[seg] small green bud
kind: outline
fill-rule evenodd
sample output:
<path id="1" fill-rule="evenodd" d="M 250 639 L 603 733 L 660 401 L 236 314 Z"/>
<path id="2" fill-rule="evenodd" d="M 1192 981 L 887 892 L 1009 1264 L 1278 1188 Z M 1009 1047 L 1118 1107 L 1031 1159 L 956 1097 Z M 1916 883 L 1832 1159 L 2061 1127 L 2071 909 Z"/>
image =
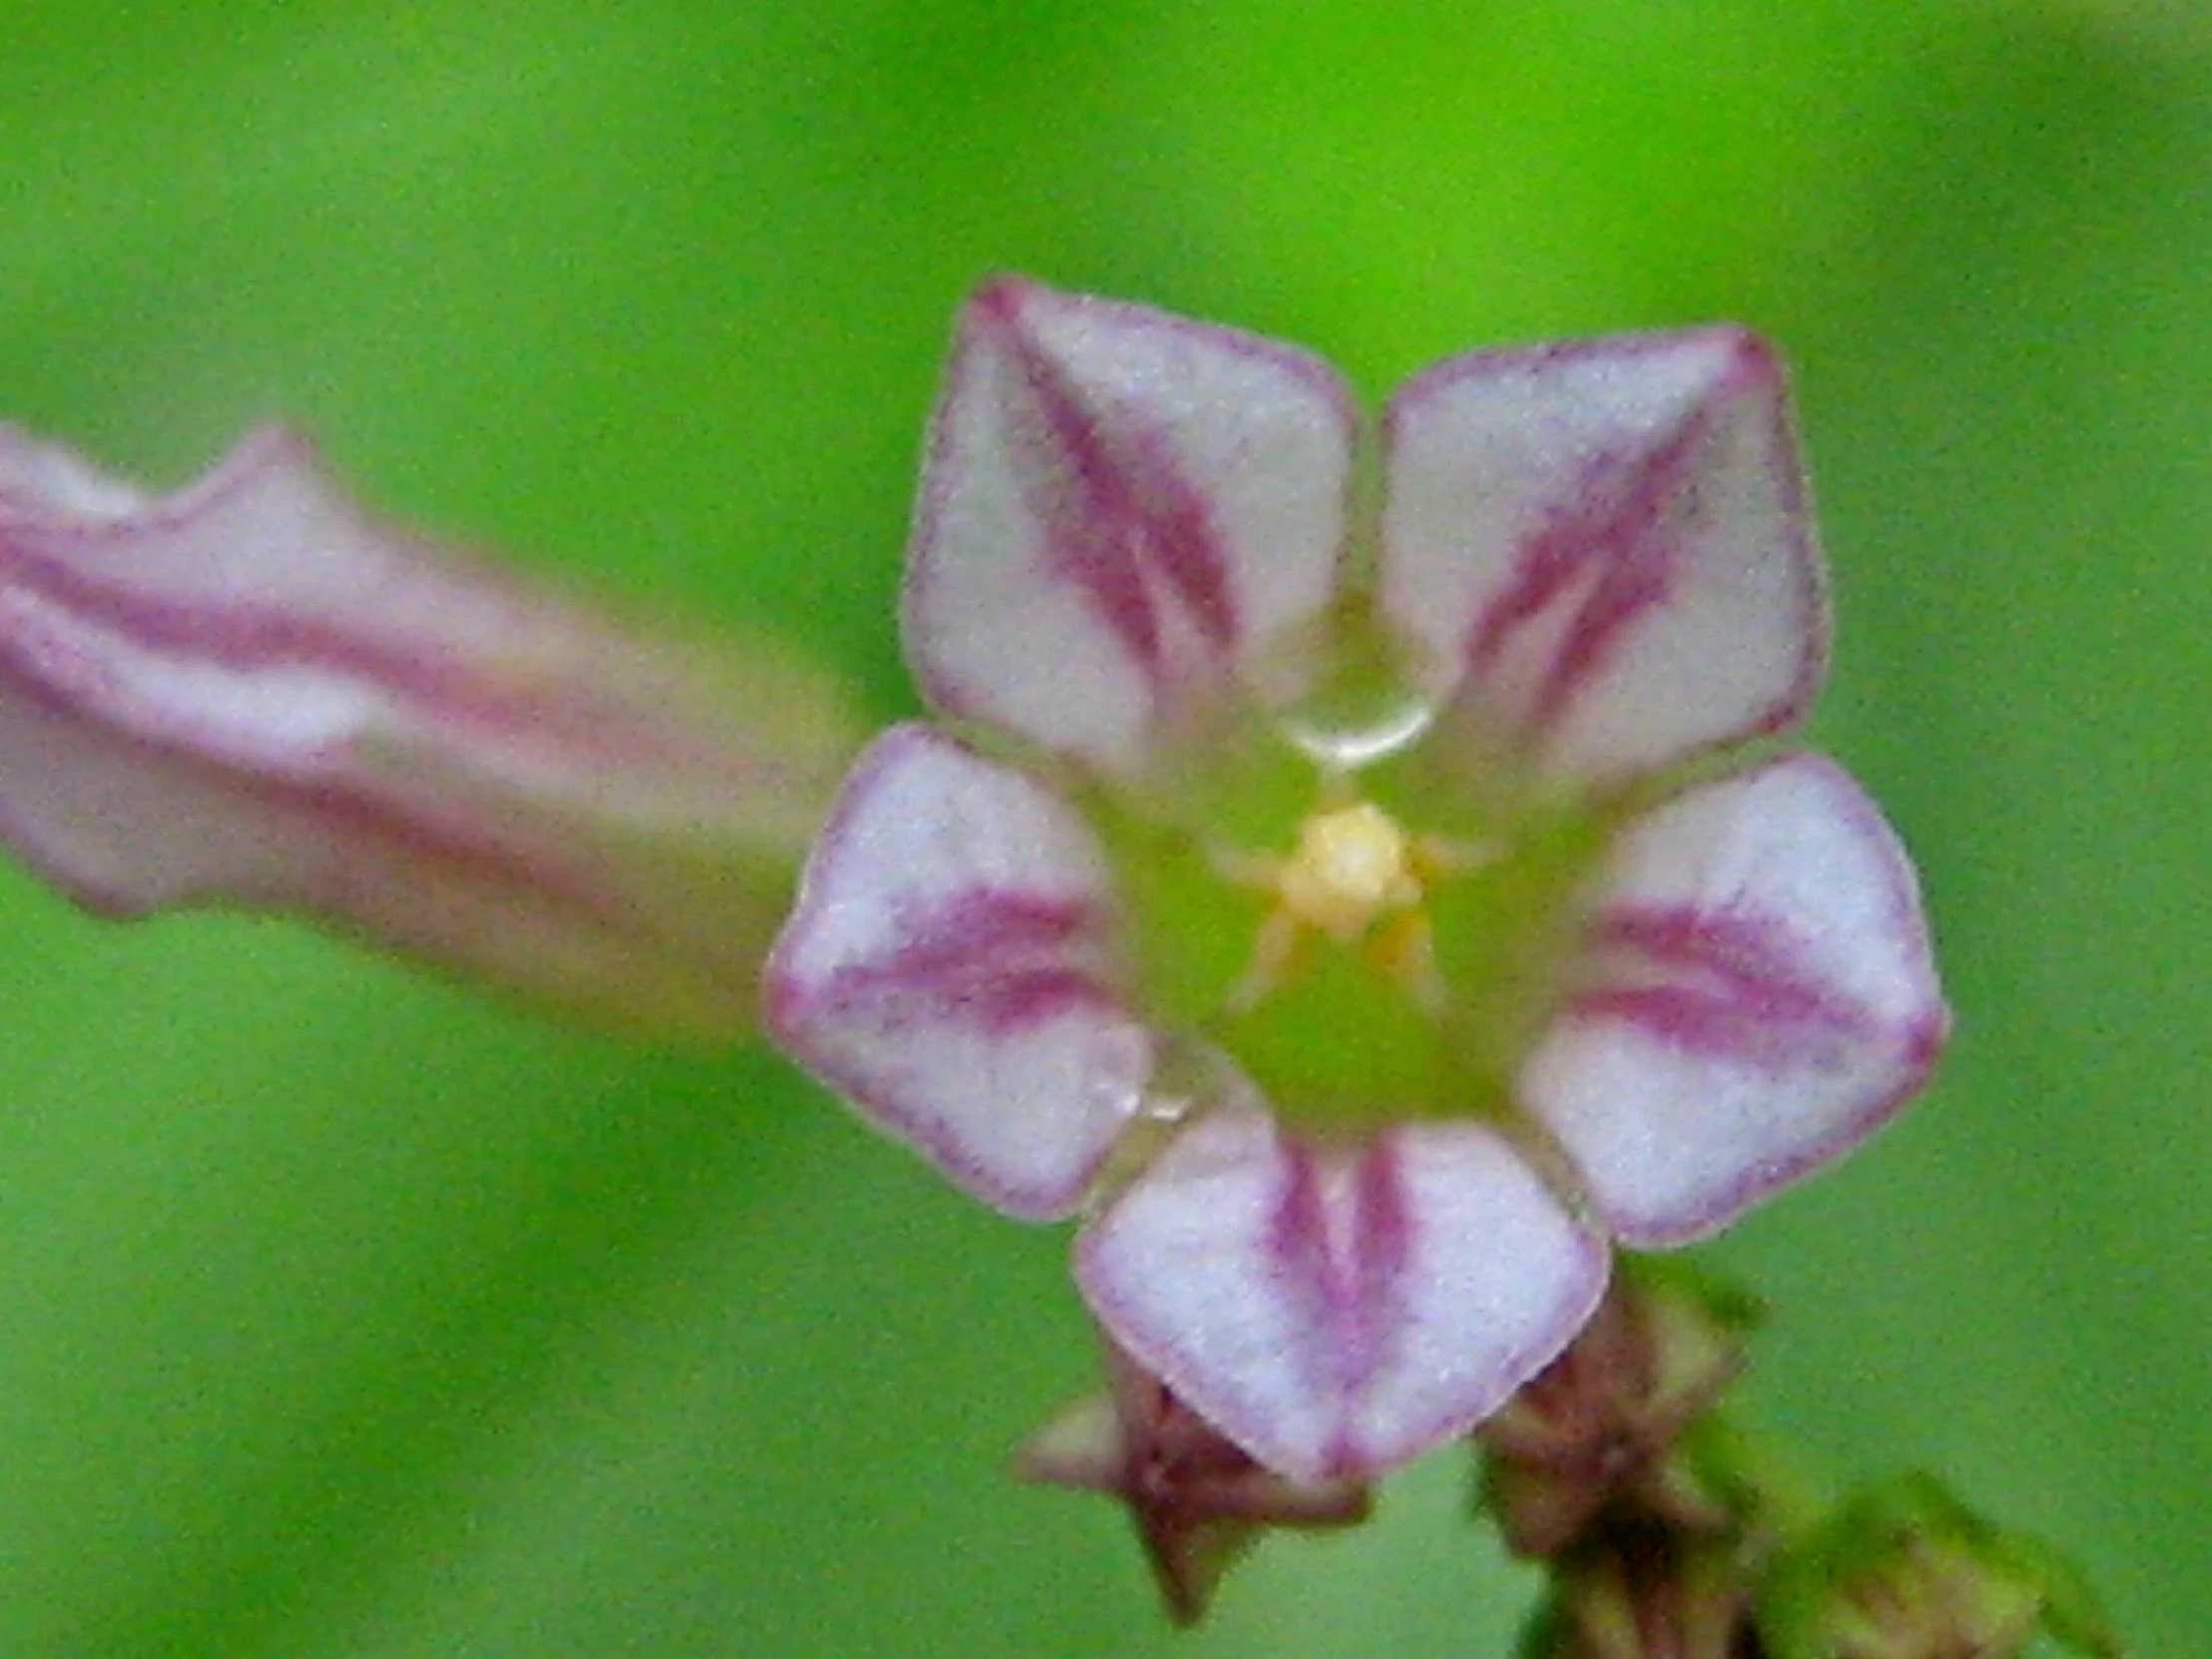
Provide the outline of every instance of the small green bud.
<path id="1" fill-rule="evenodd" d="M 2041 1543 L 1999 1530 L 1966 1508 L 1933 1476 L 1916 1471 L 1860 1495 L 1778 1565 L 1759 1600 L 1758 1625 L 1775 1659 L 2016 1659 L 2040 1631 L 2091 1659 L 2117 1659 L 2122 1651 L 2111 1625 L 2080 1574 Z"/>

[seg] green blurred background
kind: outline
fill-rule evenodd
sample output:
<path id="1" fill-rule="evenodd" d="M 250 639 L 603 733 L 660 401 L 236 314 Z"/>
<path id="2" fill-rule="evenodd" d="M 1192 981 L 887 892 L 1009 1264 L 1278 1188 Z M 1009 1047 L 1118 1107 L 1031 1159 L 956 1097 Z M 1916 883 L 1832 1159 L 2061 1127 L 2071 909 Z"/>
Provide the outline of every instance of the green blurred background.
<path id="1" fill-rule="evenodd" d="M 982 272 L 1007 267 L 1308 341 L 1376 395 L 1423 361 L 1476 342 L 1736 315 L 1773 332 L 1793 359 L 1841 595 L 1839 674 L 1816 729 L 1883 797 L 1922 856 L 1962 1028 L 1924 1106 L 1838 1174 L 1756 1217 L 1712 1251 L 1780 1305 L 1751 1403 L 1840 1481 L 1918 1462 L 2088 1564 L 2144 1655 L 2197 1653 L 2212 1622 L 2207 894 L 2212 649 L 2212 29 L 2197 6 L 1856 0 L 1488 5 L 819 0 L 813 5 L 28 6 L 0 20 L 0 408 L 157 480 L 180 480 L 263 416 L 303 420 L 381 505 L 707 616 L 768 618 L 848 665 L 884 718 L 911 711 L 889 616 L 918 436 L 953 305 Z M 1271 1543 L 1195 1638 L 1166 1634 L 1116 1513 L 1002 1478 L 1007 1448 L 1090 1373 L 1057 1234 L 1012 1228 L 959 1199 L 767 1054 L 662 1055 L 568 1034 L 279 925 L 195 917 L 127 931 L 89 923 L 11 869 L 0 875 L 0 1655 L 15 1656 L 1064 1655 L 1502 1655 L 1530 1589 L 1459 1516 L 1465 1469 L 1447 1453 L 1400 1480 L 1366 1533 Z"/>

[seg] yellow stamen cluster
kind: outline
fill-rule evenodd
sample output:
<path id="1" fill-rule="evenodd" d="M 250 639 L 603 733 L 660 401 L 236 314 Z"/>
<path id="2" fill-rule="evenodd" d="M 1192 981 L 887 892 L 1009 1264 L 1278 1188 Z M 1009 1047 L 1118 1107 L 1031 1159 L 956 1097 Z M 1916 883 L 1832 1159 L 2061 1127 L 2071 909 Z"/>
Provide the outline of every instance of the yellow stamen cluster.
<path id="1" fill-rule="evenodd" d="M 1273 884 L 1282 907 L 1294 917 L 1326 933 L 1340 944 L 1354 943 L 1384 910 L 1409 908 L 1421 902 L 1422 887 L 1412 868 L 1412 849 L 1404 832 L 1386 813 L 1370 803 L 1315 814 L 1304 823 L 1296 852 L 1276 870 Z"/>
<path id="2" fill-rule="evenodd" d="M 1230 1011 L 1250 1011 L 1281 985 L 1295 968 L 1308 933 L 1318 932 L 1342 948 L 1361 947 L 1364 957 L 1423 1002 L 1433 1004 L 1441 995 L 1433 964 L 1428 919 L 1423 906 L 1428 881 L 1469 860 L 1430 837 L 1409 837 L 1391 816 L 1372 803 L 1358 802 L 1315 811 L 1303 824 L 1292 855 L 1238 859 L 1232 875 L 1268 893 L 1276 903 L 1261 927 L 1249 966 L 1227 999 Z"/>

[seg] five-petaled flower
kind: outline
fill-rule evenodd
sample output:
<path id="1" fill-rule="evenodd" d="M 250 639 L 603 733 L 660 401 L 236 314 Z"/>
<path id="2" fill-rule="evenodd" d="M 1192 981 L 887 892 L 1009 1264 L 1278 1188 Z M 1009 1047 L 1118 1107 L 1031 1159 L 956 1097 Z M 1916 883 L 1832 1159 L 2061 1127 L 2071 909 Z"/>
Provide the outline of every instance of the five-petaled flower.
<path id="1" fill-rule="evenodd" d="M 766 976 L 769 1028 L 787 1048 L 972 1194 L 1025 1220 L 1085 1215 L 1075 1277 L 1113 1343 L 1236 1445 L 1293 1481 L 1373 1474 L 1481 1419 L 1559 1352 L 1598 1305 L 1611 1251 L 1689 1243 L 1858 1144 L 1921 1086 L 1946 1028 L 1911 865 L 1874 806 L 1838 767 L 1809 753 L 1738 754 L 1804 715 L 1825 671 L 1825 590 L 1778 365 L 1758 339 L 1727 327 L 1466 354 L 1418 375 L 1384 406 L 1372 473 L 1360 470 L 1352 399 L 1320 360 L 1244 333 L 1001 278 L 965 312 L 927 454 L 902 618 L 909 662 L 947 729 L 900 726 L 862 757 L 817 848 Z"/>

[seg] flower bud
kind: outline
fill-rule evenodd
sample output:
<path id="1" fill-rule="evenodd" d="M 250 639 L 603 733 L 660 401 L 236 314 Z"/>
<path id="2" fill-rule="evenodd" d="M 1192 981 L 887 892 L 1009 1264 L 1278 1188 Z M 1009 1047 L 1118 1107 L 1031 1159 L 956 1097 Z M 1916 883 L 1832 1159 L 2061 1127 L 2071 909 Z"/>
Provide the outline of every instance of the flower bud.
<path id="1" fill-rule="evenodd" d="M 1199 1621 L 1223 1575 L 1267 1528 L 1334 1529 L 1364 1522 L 1371 1511 L 1369 1486 L 1355 1479 L 1296 1480 L 1267 1469 L 1205 1422 L 1156 1378 L 1109 1344 L 1109 1390 L 1065 1408 L 1022 1448 L 1017 1466 L 1027 1479 L 1107 1493 L 1126 1503 L 1170 1616 L 1182 1625 Z"/>
<path id="2" fill-rule="evenodd" d="M 1916 1472 L 1860 1495 L 1778 1566 L 1761 1597 L 1758 1625 L 1775 1659 L 2017 1659 L 2040 1632 L 2094 1659 L 2115 1659 L 2122 1649 L 2086 1581 L 2044 1544 L 1999 1530 L 1968 1510 L 1933 1477 Z"/>
<path id="3" fill-rule="evenodd" d="M 755 1016 L 757 969 L 853 737 L 836 686 L 784 651 L 733 652 L 638 628 L 368 518 L 325 477 L 305 443 L 275 429 L 257 434 L 202 480 L 154 498 L 19 430 L 0 426 L 0 839 L 87 908 L 118 917 L 215 903 L 307 915 L 379 945 L 616 1023 L 714 1037 L 746 1030 Z"/>
<path id="4" fill-rule="evenodd" d="M 1725 1533 L 1738 1518 L 1724 1480 L 1706 1467 L 1691 1431 L 1744 1365 L 1742 1338 L 1758 1314 L 1750 1300 L 1679 1271 L 1658 1272 L 1648 1263 L 1618 1273 L 1597 1313 L 1566 1351 L 1475 1431 L 1474 1439 L 1487 1452 L 1481 1493 L 1510 1548 L 1526 1556 L 1547 1557 L 1563 1551 L 1602 1518 L 1657 1521 L 1692 1533 Z"/>

